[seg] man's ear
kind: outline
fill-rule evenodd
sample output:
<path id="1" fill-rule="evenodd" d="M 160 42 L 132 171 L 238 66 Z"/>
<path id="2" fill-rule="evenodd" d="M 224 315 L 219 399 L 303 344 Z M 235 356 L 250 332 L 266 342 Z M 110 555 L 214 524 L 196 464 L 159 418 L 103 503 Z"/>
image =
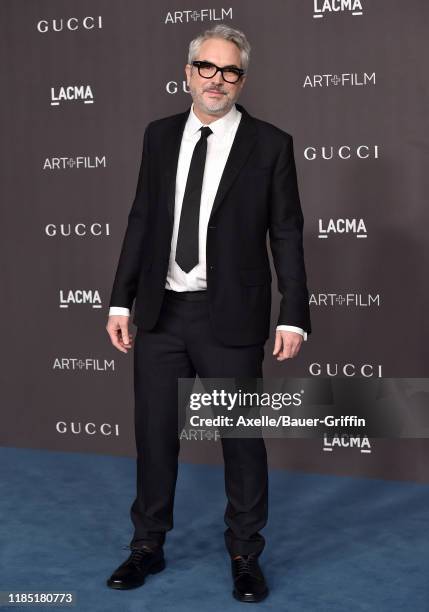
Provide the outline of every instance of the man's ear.
<path id="1" fill-rule="evenodd" d="M 188 64 L 186 64 L 185 67 L 185 73 L 187 82 L 187 86 L 189 86 L 189 84 L 191 73 L 191 66 Z"/>

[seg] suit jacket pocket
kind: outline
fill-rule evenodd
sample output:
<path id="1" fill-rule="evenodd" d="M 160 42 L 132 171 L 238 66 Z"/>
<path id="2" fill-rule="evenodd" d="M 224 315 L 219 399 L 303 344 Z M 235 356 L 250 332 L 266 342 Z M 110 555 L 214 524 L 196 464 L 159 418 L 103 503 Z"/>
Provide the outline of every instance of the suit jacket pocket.
<path id="1" fill-rule="evenodd" d="M 272 168 L 268 166 L 263 167 L 259 166 L 245 166 L 242 170 L 240 174 L 243 177 L 247 180 L 251 179 L 260 180 L 264 180 L 269 178 L 272 172 Z"/>
<path id="2" fill-rule="evenodd" d="M 265 267 L 260 267 L 256 268 L 242 268 L 239 270 L 240 280 L 242 284 L 251 286 L 256 285 L 262 285 L 271 282 L 271 272 L 269 268 Z"/>

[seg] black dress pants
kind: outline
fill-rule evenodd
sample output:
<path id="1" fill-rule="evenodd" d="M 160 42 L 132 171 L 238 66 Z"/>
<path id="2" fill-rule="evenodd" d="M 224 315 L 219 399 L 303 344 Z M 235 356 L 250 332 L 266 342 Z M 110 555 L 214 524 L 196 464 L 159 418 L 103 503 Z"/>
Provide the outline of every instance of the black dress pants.
<path id="1" fill-rule="evenodd" d="M 130 511 L 135 530 L 130 544 L 134 547 L 145 545 L 155 548 L 163 545 L 167 532 L 173 528 L 173 507 L 178 468 L 178 456 L 180 448 L 178 417 L 178 378 L 222 378 L 248 377 L 262 378 L 263 344 L 244 346 L 224 346 L 213 334 L 209 318 L 207 292 L 176 292 L 166 289 L 159 319 L 155 327 L 149 331 L 137 328 L 134 346 L 135 430 L 137 457 L 137 494 Z M 221 437 L 225 471 L 225 486 L 227 502 L 224 518 L 227 528 L 224 534 L 226 547 L 230 555 L 255 553 L 260 554 L 266 542 L 259 532 L 266 524 L 268 511 L 268 477 L 266 448 L 263 438 L 235 438 Z"/>

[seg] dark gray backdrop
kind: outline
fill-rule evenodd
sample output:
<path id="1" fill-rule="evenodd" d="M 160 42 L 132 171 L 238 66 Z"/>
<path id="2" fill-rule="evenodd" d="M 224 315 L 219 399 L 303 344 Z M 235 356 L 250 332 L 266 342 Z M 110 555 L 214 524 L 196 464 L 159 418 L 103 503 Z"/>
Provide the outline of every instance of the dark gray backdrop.
<path id="1" fill-rule="evenodd" d="M 293 134 L 301 198 L 305 219 L 305 248 L 314 332 L 298 357 L 278 364 L 271 356 L 274 334 L 266 344 L 265 377 L 346 376 L 427 377 L 427 252 L 424 248 L 428 224 L 427 40 L 429 5 L 423 0 L 365 0 L 348 2 L 301 0 L 274 0 L 267 2 L 205 3 L 114 1 L 3 1 L 1 5 L 1 104 L 2 278 L 3 365 L 1 439 L 2 445 L 126 455 L 134 455 L 132 379 L 132 353 L 120 354 L 110 344 L 105 328 L 110 290 L 129 211 L 135 191 L 144 128 L 150 120 L 185 110 L 192 101 L 185 87 L 184 69 L 189 41 L 201 30 L 222 22 L 244 30 L 253 48 L 248 79 L 240 101 L 250 113 Z M 268 440 L 272 466 L 336 473 L 429 481 L 427 440 L 373 440 L 351 449 L 342 437 L 342 445 L 328 451 L 322 440 Z M 183 444 L 184 460 L 220 462 L 219 445 L 212 442 Z M 61 92 L 72 86 L 87 93 L 82 99 L 62 99 Z M 274 275 L 272 329 L 277 318 L 279 298 Z"/>

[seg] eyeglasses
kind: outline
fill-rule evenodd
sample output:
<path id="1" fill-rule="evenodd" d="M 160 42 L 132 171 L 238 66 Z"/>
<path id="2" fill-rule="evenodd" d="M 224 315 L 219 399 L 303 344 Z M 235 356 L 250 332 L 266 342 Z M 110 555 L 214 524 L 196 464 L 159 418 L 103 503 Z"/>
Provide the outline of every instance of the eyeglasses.
<path id="1" fill-rule="evenodd" d="M 193 61 L 192 65 L 198 67 L 198 72 L 201 77 L 209 79 L 214 77 L 219 70 L 221 72 L 223 80 L 230 83 L 236 83 L 246 72 L 242 69 L 232 66 L 219 67 L 209 62 L 205 61 Z"/>

